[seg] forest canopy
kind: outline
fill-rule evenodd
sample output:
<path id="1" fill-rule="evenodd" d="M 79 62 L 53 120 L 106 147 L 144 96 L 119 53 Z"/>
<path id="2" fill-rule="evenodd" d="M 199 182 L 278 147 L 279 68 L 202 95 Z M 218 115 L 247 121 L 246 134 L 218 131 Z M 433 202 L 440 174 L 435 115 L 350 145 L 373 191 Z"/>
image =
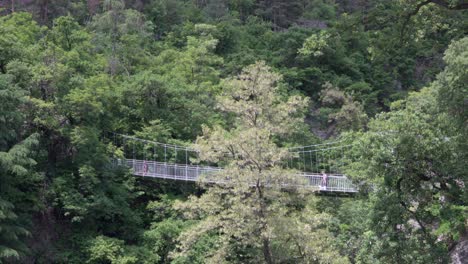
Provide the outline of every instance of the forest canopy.
<path id="1" fill-rule="evenodd" d="M 0 263 L 394 263 L 462 263 L 467 257 L 468 112 L 468 3 L 463 0 L 360 1 L 324 0 L 171 0 L 138 1 L 124 0 L 52 1 L 0 0 Z M 123 159 L 129 150 L 115 142 L 115 134 L 197 149 L 199 162 L 225 169 L 215 177 L 231 180 L 223 185 L 185 182 L 134 176 L 130 168 L 111 166 L 115 158 Z M 351 195 L 337 195 L 299 188 L 281 188 L 285 181 L 295 187 L 299 171 L 283 165 L 296 157 L 288 149 L 306 145 L 325 144 L 337 141 L 347 144 L 345 161 L 338 168 L 359 190 Z M 134 143 L 132 156 L 157 157 L 157 151 Z M 170 162 L 183 162 L 176 152 Z"/>

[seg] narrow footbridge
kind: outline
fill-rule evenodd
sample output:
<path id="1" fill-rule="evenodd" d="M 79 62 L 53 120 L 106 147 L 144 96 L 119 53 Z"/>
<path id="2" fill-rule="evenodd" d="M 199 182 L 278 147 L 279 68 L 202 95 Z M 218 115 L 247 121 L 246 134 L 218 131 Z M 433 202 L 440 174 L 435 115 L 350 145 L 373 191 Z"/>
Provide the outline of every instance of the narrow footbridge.
<path id="1" fill-rule="evenodd" d="M 184 181 L 189 181 L 193 182 L 202 181 L 206 183 L 214 183 L 221 184 L 226 183 L 229 179 L 221 180 L 214 176 L 222 170 L 221 168 L 208 166 L 199 166 L 171 163 L 158 162 L 145 160 L 127 159 L 114 159 L 115 164 L 129 167 L 134 175 L 137 176 Z M 345 176 L 341 174 L 326 174 L 326 180 L 325 182 L 323 174 L 315 173 L 303 173 L 296 176 L 306 179 L 305 180 L 305 185 L 301 185 L 301 187 L 308 187 L 318 191 L 327 192 L 355 193 L 357 190 L 353 183 Z"/>
<path id="2" fill-rule="evenodd" d="M 132 173 L 136 176 L 192 182 L 200 182 L 218 184 L 225 184 L 229 182 L 230 178 L 221 178 L 217 176 L 223 169 L 218 167 L 190 164 L 190 152 L 195 151 L 187 147 L 172 145 L 145 140 L 118 134 L 127 141 L 121 144 L 125 156 L 131 155 L 134 158 L 113 158 L 114 165 L 127 167 L 131 169 Z M 330 154 L 335 152 L 342 147 L 327 146 L 329 144 L 320 144 L 301 147 L 291 148 L 290 151 L 299 155 L 295 158 L 285 163 L 288 168 L 299 169 L 302 173 L 297 174 L 299 185 L 293 185 L 296 187 L 307 188 L 326 193 L 355 193 L 358 191 L 355 185 L 345 175 L 338 173 L 339 156 Z M 135 141 L 139 142 L 144 151 L 142 159 L 138 158 L 135 149 L 139 147 L 135 144 Z M 134 143 L 130 146 L 125 146 L 130 142 Z M 158 157 L 164 161 L 155 161 Z M 285 188 L 291 185 L 283 183 Z M 146 144 L 153 144 L 149 149 Z M 321 172 L 306 172 L 315 170 Z M 324 154 L 327 150 L 330 153 Z M 157 147 L 160 147 L 159 152 Z"/>

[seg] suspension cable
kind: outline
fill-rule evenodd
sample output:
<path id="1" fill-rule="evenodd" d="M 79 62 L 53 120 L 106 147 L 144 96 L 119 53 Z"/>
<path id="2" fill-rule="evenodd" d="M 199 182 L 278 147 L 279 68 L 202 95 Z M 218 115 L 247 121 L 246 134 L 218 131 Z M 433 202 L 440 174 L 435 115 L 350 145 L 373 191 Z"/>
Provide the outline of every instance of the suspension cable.
<path id="1" fill-rule="evenodd" d="M 308 150 L 300 151 L 295 151 L 290 153 L 299 153 L 314 152 L 318 152 L 326 150 L 337 149 L 343 148 L 351 146 L 355 145 L 354 144 L 350 144 L 348 145 L 344 145 L 336 147 L 332 147 L 319 149 Z"/>
<path id="2" fill-rule="evenodd" d="M 160 145 L 162 146 L 166 145 L 170 147 L 176 147 L 179 149 L 186 149 L 189 151 L 196 152 L 200 152 L 196 149 L 180 145 L 171 144 L 163 143 L 155 141 L 150 140 L 142 139 L 132 136 L 122 134 L 113 132 L 114 134 L 123 137 L 121 138 L 125 138 L 137 141 L 149 143 Z"/>
<path id="3" fill-rule="evenodd" d="M 288 150 L 297 149 L 302 149 L 312 147 L 322 146 L 327 145 L 331 145 L 339 143 L 344 142 L 344 140 L 338 140 L 340 141 L 336 141 L 324 143 L 316 144 L 301 146 L 291 147 L 287 148 Z"/>

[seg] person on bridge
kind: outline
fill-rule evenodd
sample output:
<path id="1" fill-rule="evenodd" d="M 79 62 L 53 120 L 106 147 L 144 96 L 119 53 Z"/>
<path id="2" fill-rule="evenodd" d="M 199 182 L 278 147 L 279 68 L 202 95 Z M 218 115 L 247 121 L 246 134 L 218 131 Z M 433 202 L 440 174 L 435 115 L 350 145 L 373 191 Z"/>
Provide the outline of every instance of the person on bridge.
<path id="1" fill-rule="evenodd" d="M 148 171 L 148 166 L 146 161 L 144 161 L 143 164 L 143 175 L 145 176 Z"/>
<path id="2" fill-rule="evenodd" d="M 322 171 L 322 176 L 321 187 L 326 190 L 327 188 L 328 177 L 326 173 L 324 172 L 326 171 Z"/>

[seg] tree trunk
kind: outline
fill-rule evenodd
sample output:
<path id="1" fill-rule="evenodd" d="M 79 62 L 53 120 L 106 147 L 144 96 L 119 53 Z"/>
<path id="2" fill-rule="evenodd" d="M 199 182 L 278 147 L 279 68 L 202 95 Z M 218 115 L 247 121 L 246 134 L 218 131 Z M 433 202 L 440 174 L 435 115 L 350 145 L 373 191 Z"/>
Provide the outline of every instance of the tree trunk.
<path id="1" fill-rule="evenodd" d="M 42 0 L 40 3 L 40 13 L 41 19 L 43 24 L 47 24 L 48 22 L 48 7 L 49 1 L 47 0 Z"/>
<path id="2" fill-rule="evenodd" d="M 267 221 L 265 213 L 266 209 L 266 205 L 264 200 L 262 188 L 260 184 L 259 180 L 257 180 L 256 188 L 260 203 L 260 208 L 259 212 L 260 222 L 262 223 L 261 228 L 261 232 L 263 248 L 262 250 L 263 252 L 264 258 L 267 264 L 274 264 L 273 260 L 271 250 L 269 238 L 263 235 L 264 231 L 267 231 Z"/>
<path id="3" fill-rule="evenodd" d="M 263 252 L 266 263 L 271 264 L 273 264 L 272 256 L 270 246 L 269 239 L 267 238 L 263 238 Z"/>

